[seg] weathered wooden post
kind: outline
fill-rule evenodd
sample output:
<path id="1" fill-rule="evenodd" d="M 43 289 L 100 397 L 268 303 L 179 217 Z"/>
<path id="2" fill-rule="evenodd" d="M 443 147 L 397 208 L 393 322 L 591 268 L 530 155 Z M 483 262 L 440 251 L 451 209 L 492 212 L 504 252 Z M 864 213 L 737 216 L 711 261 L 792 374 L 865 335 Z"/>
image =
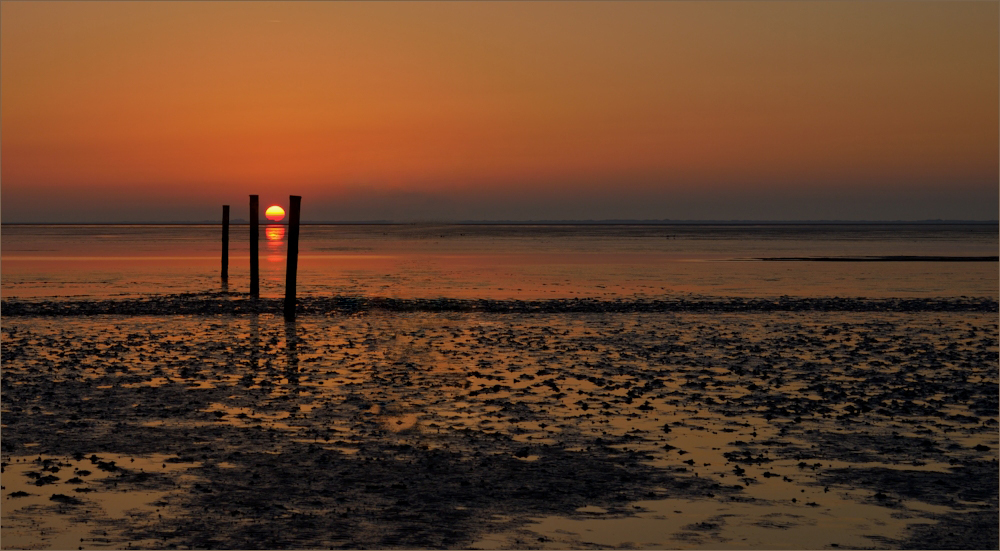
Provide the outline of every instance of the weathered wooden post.
<path id="1" fill-rule="evenodd" d="M 289 321 L 294 321 L 296 304 L 296 286 L 297 262 L 301 196 L 290 196 L 288 229 L 287 236 L 287 252 L 286 285 L 284 308 L 284 320 Z"/>
<path id="2" fill-rule="evenodd" d="M 221 279 L 223 284 L 228 283 L 229 238 L 230 205 L 223 205 L 222 218 L 222 236 L 221 271 Z"/>
<path id="3" fill-rule="evenodd" d="M 258 229 L 259 217 L 259 200 L 258 195 L 250 195 L 250 292 L 251 298 L 255 299 L 259 298 L 259 276 L 258 253 L 259 227 Z"/>

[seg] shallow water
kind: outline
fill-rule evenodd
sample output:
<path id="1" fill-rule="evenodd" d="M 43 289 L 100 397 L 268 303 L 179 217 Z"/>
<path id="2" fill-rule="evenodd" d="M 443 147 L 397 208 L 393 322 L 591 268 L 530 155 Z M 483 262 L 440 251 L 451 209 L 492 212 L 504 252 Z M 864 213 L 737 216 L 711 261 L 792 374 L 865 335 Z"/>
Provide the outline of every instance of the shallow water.
<path id="1" fill-rule="evenodd" d="M 404 298 L 644 298 L 682 295 L 762 297 L 793 296 L 904 297 L 970 296 L 1000 298 L 998 262 L 766 262 L 759 258 L 917 256 L 996 257 L 999 235 L 995 225 L 766 225 L 722 226 L 676 225 L 590 226 L 470 225 L 310 225 L 301 227 L 298 291 L 303 296 L 353 295 Z M 0 235 L 1 296 L 5 297 L 101 297 L 219 290 L 221 230 L 218 226 L 4 226 Z M 262 296 L 284 296 L 285 226 L 261 226 L 259 259 Z M 248 291 L 249 253 L 248 226 L 231 227 L 229 291 Z"/>

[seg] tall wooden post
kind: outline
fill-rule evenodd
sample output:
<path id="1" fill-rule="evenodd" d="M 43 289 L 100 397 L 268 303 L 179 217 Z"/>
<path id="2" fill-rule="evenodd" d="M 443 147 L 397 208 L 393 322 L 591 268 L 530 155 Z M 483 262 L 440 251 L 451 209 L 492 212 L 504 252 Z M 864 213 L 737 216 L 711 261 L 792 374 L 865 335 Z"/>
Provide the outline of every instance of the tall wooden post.
<path id="1" fill-rule="evenodd" d="M 221 265 L 221 280 L 225 285 L 228 281 L 229 240 L 230 205 L 223 205 L 222 218 L 222 242 Z"/>
<path id="2" fill-rule="evenodd" d="M 296 287 L 297 263 L 301 196 L 290 196 L 288 229 L 287 236 L 287 252 L 286 285 L 284 308 L 284 320 L 289 321 L 294 321 L 296 304 Z"/>
<path id="3" fill-rule="evenodd" d="M 258 195 L 250 195 L 250 296 L 255 299 L 259 297 L 259 265 L 258 252 L 259 230 L 259 200 Z"/>

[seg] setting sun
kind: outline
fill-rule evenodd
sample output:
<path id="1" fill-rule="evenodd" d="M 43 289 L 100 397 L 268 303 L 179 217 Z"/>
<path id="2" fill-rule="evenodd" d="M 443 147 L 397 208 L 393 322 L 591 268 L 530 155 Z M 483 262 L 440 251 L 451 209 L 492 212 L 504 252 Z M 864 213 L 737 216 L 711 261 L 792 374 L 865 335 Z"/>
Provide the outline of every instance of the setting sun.
<path id="1" fill-rule="evenodd" d="M 285 210 L 280 206 L 276 205 L 272 205 L 266 209 L 265 216 L 268 220 L 275 221 L 279 221 L 283 219 L 285 215 Z"/>

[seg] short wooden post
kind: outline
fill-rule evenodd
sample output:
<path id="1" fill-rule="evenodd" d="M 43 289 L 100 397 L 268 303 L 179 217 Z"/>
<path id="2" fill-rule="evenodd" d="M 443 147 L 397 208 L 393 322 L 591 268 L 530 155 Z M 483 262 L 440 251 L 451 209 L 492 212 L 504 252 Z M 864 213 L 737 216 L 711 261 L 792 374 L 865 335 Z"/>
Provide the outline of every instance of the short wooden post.
<path id="1" fill-rule="evenodd" d="M 250 294 L 251 298 L 259 298 L 259 265 L 258 252 L 259 230 L 259 200 L 258 195 L 250 195 Z"/>
<path id="2" fill-rule="evenodd" d="M 296 305 L 296 287 L 297 263 L 301 196 L 290 196 L 288 229 L 287 236 L 287 252 L 286 285 L 284 308 L 284 320 L 294 322 Z"/>
<path id="3" fill-rule="evenodd" d="M 222 218 L 222 242 L 221 265 L 221 279 L 224 284 L 228 282 L 229 239 L 230 205 L 223 205 Z"/>

